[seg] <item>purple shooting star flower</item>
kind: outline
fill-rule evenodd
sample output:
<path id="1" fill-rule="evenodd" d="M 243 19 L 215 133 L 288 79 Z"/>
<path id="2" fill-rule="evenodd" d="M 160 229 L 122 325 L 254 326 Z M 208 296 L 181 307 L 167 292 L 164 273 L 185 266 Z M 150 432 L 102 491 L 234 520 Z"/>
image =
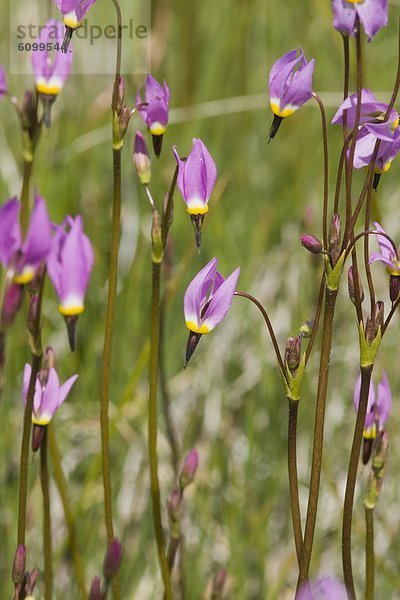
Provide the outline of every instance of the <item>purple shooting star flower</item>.
<path id="1" fill-rule="evenodd" d="M 63 33 L 64 27 L 60 21 L 53 20 L 49 20 L 42 28 L 39 36 L 36 41 L 37 49 L 32 51 L 32 65 L 35 77 L 36 88 L 42 101 L 44 109 L 44 123 L 48 128 L 51 122 L 50 113 L 51 107 L 61 90 L 71 71 L 73 58 L 72 49 L 66 54 L 56 50 L 48 51 L 48 46 L 52 46 L 56 44 L 60 45 L 63 39 Z"/>
<path id="2" fill-rule="evenodd" d="M 162 87 L 153 76 L 148 74 L 146 78 L 145 90 L 144 92 L 145 100 L 142 102 L 141 93 L 141 86 L 137 89 L 136 101 L 141 117 L 146 124 L 152 136 L 154 152 L 158 158 L 160 156 L 162 145 L 162 137 L 166 130 L 169 116 L 169 111 L 170 91 L 164 79 Z"/>
<path id="3" fill-rule="evenodd" d="M 61 226 L 57 226 L 51 250 L 47 259 L 47 267 L 49 276 L 60 300 L 59 311 L 65 318 L 72 352 L 75 347 L 75 327 L 77 319 L 84 309 L 84 298 L 93 264 L 94 258 L 92 246 L 88 238 L 83 232 L 82 218 L 78 216 L 74 219 L 68 216 Z"/>
<path id="4" fill-rule="evenodd" d="M 15 198 L 10 200 L 0 208 L 0 262 L 13 273 L 13 282 L 21 286 L 30 283 L 34 277 L 41 263 L 47 256 L 51 246 L 51 226 L 44 200 L 36 194 L 34 205 L 29 226 L 25 240 L 22 240 L 22 235 L 19 220 L 20 202 Z"/>
<path id="5" fill-rule="evenodd" d="M 8 87 L 6 77 L 6 75 L 3 67 L 0 63 L 0 99 L 8 93 Z"/>
<path id="6" fill-rule="evenodd" d="M 64 40 L 62 47 L 62 52 L 66 53 L 68 52 L 68 48 L 73 32 L 81 26 L 84 17 L 96 0 L 54 0 L 62 15 L 62 20 L 66 28 Z"/>
<path id="7" fill-rule="evenodd" d="M 388 19 L 388 0 L 332 0 L 333 20 L 333 25 L 336 30 L 344 34 L 355 36 L 357 32 L 356 23 L 357 17 L 362 25 L 369 41 L 378 33 L 381 28 L 387 25 Z"/>
<path id="8" fill-rule="evenodd" d="M 34 452 L 39 448 L 44 432 L 44 427 L 49 424 L 54 414 L 59 407 L 65 400 L 78 376 L 77 374 L 69 378 L 65 383 L 61 385 L 57 374 L 55 368 L 50 368 L 47 374 L 45 382 L 41 378 L 42 372 L 40 372 L 36 380 L 33 403 L 32 420 L 34 427 L 32 434 L 32 448 Z M 31 373 L 31 366 L 26 363 L 23 378 L 23 400 L 26 406 L 27 396 Z"/>
<path id="9" fill-rule="evenodd" d="M 270 105 L 271 109 L 274 114 L 274 118 L 269 135 L 269 141 L 274 138 L 283 119 L 291 115 L 312 97 L 312 79 L 315 63 L 314 59 L 307 61 L 301 48 L 298 58 L 296 50 L 291 50 L 285 54 L 275 62 L 271 69 L 269 77 L 269 85 Z"/>
<path id="10" fill-rule="evenodd" d="M 360 119 L 359 124 L 361 125 L 365 123 L 382 121 L 386 113 L 388 106 L 386 103 L 379 102 L 371 90 L 364 88 L 361 91 L 361 102 Z M 332 124 L 338 124 L 343 125 L 343 120 L 344 112 L 346 111 L 347 126 L 353 128 L 355 124 L 357 107 L 357 93 L 354 93 L 343 101 L 332 120 Z M 398 120 L 398 113 L 393 109 L 389 120 L 392 124 L 393 129 L 397 128 Z"/>
<path id="11" fill-rule="evenodd" d="M 184 312 L 186 325 L 190 332 L 186 350 L 186 364 L 187 364 L 197 345 L 202 335 L 208 333 L 214 329 L 226 315 L 231 305 L 240 271 L 239 267 L 225 280 L 217 270 L 217 259 L 213 258 L 195 277 L 189 285 L 184 296 Z"/>
<path id="12" fill-rule="evenodd" d="M 188 213 L 191 217 L 195 233 L 197 247 L 200 248 L 201 238 L 201 229 L 204 221 L 204 217 L 208 210 L 208 202 L 214 187 L 217 176 L 217 171 L 215 163 L 210 153 L 202 141 L 195 137 L 192 141 L 193 145 L 189 156 L 184 160 L 179 157 L 176 146 L 172 146 L 178 165 L 178 175 L 177 184 L 180 191 L 186 204 Z"/>
<path id="13" fill-rule="evenodd" d="M 370 384 L 366 416 L 363 435 L 363 463 L 367 464 L 372 452 L 373 444 L 378 434 L 384 430 L 385 424 L 390 413 L 392 402 L 392 398 L 391 391 L 385 370 L 383 370 L 381 382 L 378 383 L 376 394 L 372 381 Z M 356 413 L 358 409 L 361 384 L 361 376 L 359 376 L 355 384 L 354 389 L 353 402 Z"/>
<path id="14" fill-rule="evenodd" d="M 374 262 L 378 261 L 384 264 L 389 275 L 390 275 L 389 292 L 390 298 L 392 302 L 395 302 L 400 292 L 400 261 L 398 256 L 398 252 L 395 246 L 383 235 L 377 234 L 377 240 L 380 248 L 380 252 L 375 252 L 371 254 L 369 262 L 370 264 Z M 386 235 L 386 233 L 379 223 L 375 222 L 374 225 L 376 230 Z"/>
<path id="15" fill-rule="evenodd" d="M 139 180 L 142 185 L 147 185 L 150 183 L 151 175 L 151 162 L 146 143 L 144 138 L 141 132 L 137 131 L 134 138 L 133 159 L 134 164 Z"/>

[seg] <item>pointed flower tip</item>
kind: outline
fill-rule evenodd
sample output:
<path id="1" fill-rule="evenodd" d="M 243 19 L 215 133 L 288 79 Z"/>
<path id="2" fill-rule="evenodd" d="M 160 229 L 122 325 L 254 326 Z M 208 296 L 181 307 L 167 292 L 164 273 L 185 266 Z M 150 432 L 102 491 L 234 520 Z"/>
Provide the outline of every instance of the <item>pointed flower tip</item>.
<path id="1" fill-rule="evenodd" d="M 145 90 L 144 91 L 145 98 L 143 103 L 141 96 L 141 87 L 139 86 L 136 96 L 136 103 L 141 116 L 146 124 L 149 130 L 152 135 L 158 137 L 165 133 L 168 124 L 169 114 L 170 91 L 164 80 L 162 87 L 150 73 L 146 78 Z M 157 145 L 154 149 L 157 156 L 159 156 L 161 149 L 161 141 L 156 142 L 152 141 Z"/>
<path id="2" fill-rule="evenodd" d="M 110 582 L 115 576 L 119 570 L 122 558 L 122 546 L 120 542 L 117 538 L 113 538 L 110 542 L 108 546 L 104 561 L 103 568 L 103 575 L 107 582 Z"/>

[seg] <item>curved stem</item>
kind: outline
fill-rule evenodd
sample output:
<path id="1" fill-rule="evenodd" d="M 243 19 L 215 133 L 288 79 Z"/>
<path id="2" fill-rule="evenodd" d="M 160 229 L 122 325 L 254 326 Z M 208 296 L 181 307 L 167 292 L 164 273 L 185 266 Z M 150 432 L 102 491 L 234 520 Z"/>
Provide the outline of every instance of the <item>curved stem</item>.
<path id="1" fill-rule="evenodd" d="M 115 78 L 113 90 L 112 105 L 111 105 L 113 113 L 117 111 L 119 95 L 119 86 L 121 70 L 122 41 L 122 18 L 120 6 L 118 0 L 112 0 L 115 8 L 116 13 L 117 27 L 117 38 L 116 57 Z"/>
<path id="2" fill-rule="evenodd" d="M 264 319 L 269 332 L 279 366 L 282 374 L 285 374 L 285 369 L 282 358 L 280 352 L 278 343 L 271 322 L 267 313 L 265 309 L 261 303 L 257 299 L 251 295 L 247 293 L 239 291 L 235 291 L 234 295 L 239 296 L 246 298 L 255 304 L 258 308 L 263 316 Z"/>
<path id="3" fill-rule="evenodd" d="M 40 478 L 43 497 L 43 541 L 44 563 L 45 600 L 52 600 L 53 579 L 52 564 L 52 550 L 51 527 L 50 506 L 49 483 L 49 477 L 47 457 L 47 426 L 44 429 L 43 438 L 40 447 Z"/>
<path id="4" fill-rule="evenodd" d="M 337 291 L 326 288 L 325 297 L 324 320 L 323 325 L 318 383 L 315 416 L 315 420 L 310 481 L 308 504 L 302 554 L 296 594 L 307 581 L 313 546 L 314 537 L 319 495 L 319 490 L 322 461 L 322 455 L 324 435 L 325 410 L 329 375 L 333 322 L 337 295 Z"/>
<path id="5" fill-rule="evenodd" d="M 165 540 L 161 516 L 160 493 L 158 474 L 157 437 L 158 432 L 157 421 L 157 389 L 159 364 L 160 318 L 160 289 L 161 263 L 152 262 L 152 285 L 151 318 L 150 362 L 149 383 L 149 406 L 148 429 L 148 446 L 150 469 L 150 483 L 153 514 L 153 521 L 158 554 L 159 561 L 165 592 L 165 596 L 166 600 L 173 600 L 173 594 L 169 568 L 165 550 Z"/>
<path id="6" fill-rule="evenodd" d="M 297 463 L 297 427 L 298 401 L 294 401 L 288 398 L 288 467 L 289 487 L 293 529 L 298 564 L 300 567 L 301 554 L 303 542 L 300 507 L 299 502 L 298 486 Z"/>
<path id="7" fill-rule="evenodd" d="M 339 211 L 339 204 L 340 192 L 342 180 L 343 167 L 346 162 L 346 170 L 347 168 L 347 159 L 346 157 L 348 149 L 348 146 L 351 141 L 353 137 L 353 132 L 351 132 L 344 141 L 343 145 L 339 159 L 338 168 L 337 178 L 336 182 L 334 204 L 334 212 L 336 215 Z M 348 111 L 344 111 L 345 113 Z M 347 184 L 347 178 L 346 181 Z"/>
<path id="8" fill-rule="evenodd" d="M 313 97 L 317 102 L 320 110 L 322 125 L 323 156 L 324 169 L 323 188 L 323 221 L 322 225 L 323 229 L 323 243 L 324 249 L 328 249 L 327 228 L 328 197 L 328 152 L 327 131 L 326 116 L 324 106 L 320 98 L 317 94 L 313 93 Z"/>
<path id="9" fill-rule="evenodd" d="M 351 545 L 352 519 L 355 488 L 357 476 L 358 465 L 367 410 L 370 383 L 373 365 L 369 365 L 361 368 L 361 383 L 359 403 L 357 413 L 349 462 L 344 502 L 343 511 L 342 538 L 342 562 L 343 566 L 344 580 L 349 600 L 356 600 L 356 596 L 353 578 L 352 566 Z"/>
<path id="10" fill-rule="evenodd" d="M 365 600 L 374 600 L 375 576 L 375 566 L 374 543 L 374 509 L 365 507 L 366 537 L 366 577 Z"/>
<path id="11" fill-rule="evenodd" d="M 81 555 L 76 540 L 76 530 L 70 503 L 68 497 L 67 483 L 62 469 L 61 458 L 52 424 L 50 423 L 47 429 L 49 449 L 53 465 L 54 477 L 55 481 L 61 500 L 63 507 L 66 525 L 68 533 L 68 543 L 74 570 L 75 579 L 79 592 L 81 600 L 87 600 L 87 593 L 85 581 L 85 574 L 82 566 Z"/>

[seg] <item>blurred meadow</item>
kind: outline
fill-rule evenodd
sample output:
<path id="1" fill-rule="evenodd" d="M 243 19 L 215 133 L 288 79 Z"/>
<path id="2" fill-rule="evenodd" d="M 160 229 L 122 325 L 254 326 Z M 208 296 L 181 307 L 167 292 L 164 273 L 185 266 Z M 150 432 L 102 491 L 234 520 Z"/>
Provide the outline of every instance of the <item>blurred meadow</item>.
<path id="1" fill-rule="evenodd" d="M 199 2 L 160 0 L 152 2 L 152 75 L 166 79 L 171 90 L 171 117 L 160 160 L 153 159 L 152 193 L 160 201 L 168 188 L 176 164 L 170 148 L 175 143 L 182 155 L 189 153 L 192 137 L 202 137 L 218 167 L 218 179 L 204 227 L 200 260 L 195 250 L 193 232 L 180 195 L 176 192 L 165 298 L 164 350 L 164 390 L 159 396 L 159 456 L 163 506 L 175 480 L 163 408 L 166 393 L 170 401 L 170 417 L 179 442 L 179 457 L 195 446 L 201 454 L 197 481 L 187 491 L 184 512 L 183 580 L 186 600 L 203 599 L 208 579 L 222 566 L 228 570 L 227 598 L 242 600 L 292 599 L 298 574 L 290 516 L 286 461 L 287 405 L 266 328 L 256 308 L 242 298 L 235 298 L 228 316 L 216 331 L 202 339 L 187 369 L 183 369 L 187 334 L 182 311 L 183 291 L 196 272 L 215 255 L 219 260 L 219 269 L 225 276 L 240 266 L 239 288 L 256 296 L 267 307 L 282 350 L 289 335 L 296 335 L 302 322 L 312 317 L 317 297 L 322 261 L 303 250 L 298 239 L 305 232 L 320 236 L 322 201 L 322 149 L 319 111 L 312 101 L 282 125 L 276 140 L 267 145 L 271 117 L 267 95 L 268 70 L 285 51 L 302 46 L 308 59 L 316 57 L 314 89 L 323 97 L 329 122 L 342 98 L 342 38 L 332 29 L 330 1 L 203 0 Z M 95 265 L 83 314 L 78 321 L 76 354 L 69 352 L 64 325 L 52 287 L 47 285 L 43 310 L 43 342 L 56 348 L 61 381 L 79 371 L 79 380 L 52 424 L 59 448 L 87 584 L 100 570 L 106 545 L 100 459 L 99 384 L 109 251 L 112 186 L 112 158 L 110 142 L 110 102 L 113 79 L 111 75 L 72 75 L 53 108 L 53 124 L 39 142 L 32 183 L 46 200 L 52 220 L 60 222 L 66 213 L 83 215 L 86 231 L 95 247 Z M 131 163 L 134 129 L 144 127 L 138 116 L 133 116 L 123 150 L 123 228 L 110 395 L 112 470 L 116 533 L 125 547 L 121 578 L 124 598 L 135 600 L 162 598 L 151 517 L 147 452 L 147 411 L 151 268 L 149 235 L 151 214 Z M 358 362 L 357 323 L 343 280 L 336 316 L 326 427 L 326 442 L 312 576 L 322 573 L 341 574 L 340 537 L 343 494 L 355 414 L 351 403 Z M 0 408 L 0 564 L 1 598 L 11 597 L 10 573 L 16 542 L 16 511 L 22 410 L 21 387 L 23 364 L 30 359 L 22 313 L 8 336 L 7 382 Z M 400 453 L 397 448 L 400 417 L 396 316 L 379 353 L 373 381 L 386 369 L 395 399 L 388 424 L 391 452 L 385 486 L 376 510 L 377 600 L 400 599 Z M 366 83 L 381 101 L 388 101 L 394 81 L 397 57 L 396 3 L 390 4 L 389 25 L 365 48 Z M 0 104 L 0 203 L 21 191 L 21 146 L 16 117 L 9 103 Z M 316 346 L 307 371 L 299 414 L 299 472 L 302 515 L 306 510 L 318 361 Z M 54 480 L 51 485 L 56 599 L 78 598 L 68 547 L 63 508 Z M 395 240 L 400 240 L 400 173 L 395 162 L 374 196 L 374 213 Z M 28 566 L 42 568 L 41 501 L 37 455 L 30 465 L 27 536 Z M 357 484 L 353 538 L 356 583 L 362 587 L 364 568 L 364 510 L 365 477 L 361 473 Z M 23 1 L 2 2 L 0 61 L 8 71 L 9 41 L 7 11 L 21 9 Z M 342 131 L 329 126 L 331 197 Z M 34 83 L 30 76 L 9 75 L 9 87 L 18 98 Z M 133 107 L 140 77 L 127 76 L 127 101 Z M 380 280 L 379 295 L 389 304 L 385 274 L 378 266 L 373 272 Z M 90 22 L 108 1 L 99 0 L 88 18 Z M 129 12 L 129 2 L 124 2 L 124 18 Z"/>

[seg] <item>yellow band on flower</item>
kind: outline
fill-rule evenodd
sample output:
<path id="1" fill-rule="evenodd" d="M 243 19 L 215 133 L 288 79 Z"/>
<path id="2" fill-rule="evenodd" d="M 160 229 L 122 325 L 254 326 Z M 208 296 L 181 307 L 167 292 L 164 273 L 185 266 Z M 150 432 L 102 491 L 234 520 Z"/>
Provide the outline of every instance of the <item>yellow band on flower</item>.
<path id="1" fill-rule="evenodd" d="M 45 83 L 40 83 L 36 85 L 36 87 L 38 92 L 47 95 L 58 95 L 61 90 L 61 87 L 59 86 L 54 85 L 50 86 Z"/>
<path id="2" fill-rule="evenodd" d="M 190 215 L 203 215 L 207 213 L 209 209 L 208 205 L 204 205 L 206 206 L 197 207 L 193 207 L 187 208 L 187 213 Z"/>
<path id="3" fill-rule="evenodd" d="M 64 316 L 76 316 L 84 312 L 84 306 L 80 306 L 64 307 L 61 305 L 59 305 L 58 309 L 60 313 Z"/>
<path id="4" fill-rule="evenodd" d="M 287 117 L 293 114 L 297 109 L 297 107 L 292 107 L 294 106 L 289 105 L 282 110 L 280 108 L 279 102 L 272 100 L 270 102 L 270 106 L 273 113 L 277 116 L 283 118 Z"/>
<path id="5" fill-rule="evenodd" d="M 210 332 L 210 329 L 205 325 L 198 327 L 194 322 L 188 321 L 186 323 L 187 328 L 191 331 L 195 333 L 202 334 L 206 334 Z"/>

